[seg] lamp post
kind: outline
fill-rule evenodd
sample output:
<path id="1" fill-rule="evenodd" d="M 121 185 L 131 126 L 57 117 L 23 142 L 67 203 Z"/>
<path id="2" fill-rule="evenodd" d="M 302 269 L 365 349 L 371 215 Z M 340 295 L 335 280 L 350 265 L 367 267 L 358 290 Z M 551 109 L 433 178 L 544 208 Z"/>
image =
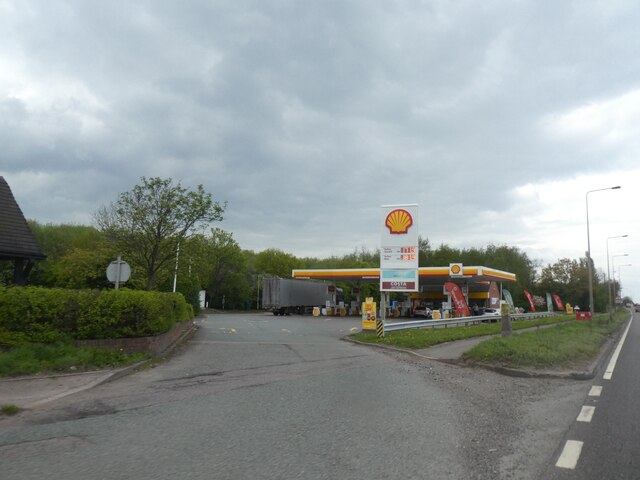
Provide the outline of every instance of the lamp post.
<path id="1" fill-rule="evenodd" d="M 593 290 L 593 278 L 590 245 L 589 222 L 589 215 L 588 204 L 589 194 L 595 192 L 607 190 L 620 189 L 620 186 L 611 187 L 587 191 L 585 196 L 586 204 L 587 235 L 588 247 L 587 254 L 589 290 L 589 307 L 592 317 L 594 313 Z"/>
<path id="2" fill-rule="evenodd" d="M 627 253 L 623 254 L 611 255 L 612 266 L 611 271 L 612 269 L 612 276 L 615 283 L 615 258 L 618 257 L 626 257 L 630 255 Z M 613 303 L 615 307 L 615 285 L 611 288 L 613 288 Z"/>
<path id="3" fill-rule="evenodd" d="M 620 296 L 622 299 L 622 295 L 621 278 L 621 268 L 624 267 L 632 266 L 632 264 L 623 264 L 619 266 L 618 271 L 618 279 L 620 287 Z"/>
<path id="4" fill-rule="evenodd" d="M 609 254 L 609 249 L 608 244 L 610 239 L 620 238 L 624 238 L 628 237 L 628 234 L 623 235 L 607 237 L 606 241 L 607 261 L 607 281 L 608 285 L 609 303 L 609 309 L 610 317 L 614 306 L 612 294 L 611 279 L 611 274 L 609 260 L 610 259 Z"/>

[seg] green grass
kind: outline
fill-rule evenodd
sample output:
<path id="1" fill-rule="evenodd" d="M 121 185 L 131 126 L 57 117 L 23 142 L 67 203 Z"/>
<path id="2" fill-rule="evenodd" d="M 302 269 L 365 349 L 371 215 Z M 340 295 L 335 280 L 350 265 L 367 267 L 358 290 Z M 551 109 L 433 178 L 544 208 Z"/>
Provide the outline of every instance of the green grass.
<path id="1" fill-rule="evenodd" d="M 608 315 L 595 315 L 593 322 L 582 322 L 574 321 L 548 329 L 522 333 L 508 338 L 497 337 L 483 342 L 464 353 L 462 358 L 466 360 L 498 364 L 503 366 L 545 368 L 565 366 L 593 359 L 598 355 L 601 347 L 605 342 L 628 316 L 628 313 L 618 313 L 615 318 L 614 322 L 608 323 Z"/>
<path id="2" fill-rule="evenodd" d="M 394 346 L 400 348 L 417 349 L 429 347 L 437 344 L 480 336 L 499 334 L 501 330 L 501 322 L 495 323 L 482 323 L 477 325 L 443 328 L 419 328 L 387 333 L 384 338 L 379 338 L 373 333 L 356 333 L 349 337 L 362 342 Z M 572 316 L 559 315 L 554 317 L 531 320 L 512 321 L 512 329 L 516 330 L 574 320 Z"/>
<path id="3" fill-rule="evenodd" d="M 15 405 L 11 404 L 5 404 L 0 406 L 0 414 L 7 416 L 10 416 L 15 415 L 20 412 L 21 409 Z"/>
<path id="4" fill-rule="evenodd" d="M 126 354 L 118 352 L 112 352 L 96 348 L 76 347 L 68 343 L 61 343 L 57 344 L 28 344 L 13 348 L 5 352 L 0 352 L 0 376 L 13 376 L 46 372 L 61 372 L 90 370 L 117 366 L 134 363 L 145 358 L 146 354 L 142 353 L 134 354 Z"/>

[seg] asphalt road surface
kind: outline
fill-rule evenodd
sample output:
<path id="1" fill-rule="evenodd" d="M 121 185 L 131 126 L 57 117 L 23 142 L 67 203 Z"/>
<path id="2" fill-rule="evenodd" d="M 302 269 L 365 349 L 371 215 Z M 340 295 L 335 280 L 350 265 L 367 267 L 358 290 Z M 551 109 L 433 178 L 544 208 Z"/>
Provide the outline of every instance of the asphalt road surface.
<path id="1" fill-rule="evenodd" d="M 458 367 L 343 341 L 341 337 L 360 328 L 358 318 L 278 317 L 266 314 L 209 315 L 193 338 L 166 361 L 119 380 L 0 421 L 0 476 L 3 480 L 55 478 L 74 479 L 444 479 L 539 479 L 556 460 L 558 449 L 575 423 L 575 413 L 584 400 L 587 381 L 509 378 L 489 371 Z"/>
<path id="2" fill-rule="evenodd" d="M 601 374 L 584 387 L 583 400 L 574 413 L 574 423 L 565 436 L 559 448 L 558 461 L 548 472 L 548 479 L 578 479 L 582 480 L 623 479 L 631 480 L 640 478 L 640 347 L 640 317 L 637 313 L 633 322 L 629 325 L 627 334 L 618 351 L 613 353 L 613 359 L 607 363 Z"/>

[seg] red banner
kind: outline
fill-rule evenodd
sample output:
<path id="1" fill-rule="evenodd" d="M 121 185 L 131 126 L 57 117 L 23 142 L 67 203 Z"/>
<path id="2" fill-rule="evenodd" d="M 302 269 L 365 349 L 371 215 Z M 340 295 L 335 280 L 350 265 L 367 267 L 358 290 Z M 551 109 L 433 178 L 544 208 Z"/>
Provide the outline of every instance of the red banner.
<path id="1" fill-rule="evenodd" d="M 536 309 L 534 305 L 533 299 L 531 295 L 527 290 L 523 290 L 530 304 L 531 310 L 531 312 L 536 312 Z"/>
<path id="2" fill-rule="evenodd" d="M 565 308 L 560 298 L 557 294 L 553 294 L 552 297 L 555 303 L 558 310 L 563 311 L 565 310 Z"/>
<path id="3" fill-rule="evenodd" d="M 451 295 L 453 301 L 457 312 L 462 314 L 464 316 L 471 316 L 471 313 L 469 309 L 466 301 L 459 286 L 452 282 L 445 282 L 444 285 L 447 289 Z"/>

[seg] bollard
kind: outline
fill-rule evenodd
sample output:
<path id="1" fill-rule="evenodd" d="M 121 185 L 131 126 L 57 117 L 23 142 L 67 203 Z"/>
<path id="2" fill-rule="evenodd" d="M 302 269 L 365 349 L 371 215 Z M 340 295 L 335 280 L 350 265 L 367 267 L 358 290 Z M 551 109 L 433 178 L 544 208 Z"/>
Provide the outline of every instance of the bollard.
<path id="1" fill-rule="evenodd" d="M 384 325 L 382 321 L 378 319 L 377 321 L 376 319 L 376 331 L 377 337 L 382 338 L 384 337 Z"/>
<path id="2" fill-rule="evenodd" d="M 512 329 L 510 313 L 510 308 L 508 304 L 502 304 L 501 307 L 502 337 L 510 337 L 512 334 Z"/>

